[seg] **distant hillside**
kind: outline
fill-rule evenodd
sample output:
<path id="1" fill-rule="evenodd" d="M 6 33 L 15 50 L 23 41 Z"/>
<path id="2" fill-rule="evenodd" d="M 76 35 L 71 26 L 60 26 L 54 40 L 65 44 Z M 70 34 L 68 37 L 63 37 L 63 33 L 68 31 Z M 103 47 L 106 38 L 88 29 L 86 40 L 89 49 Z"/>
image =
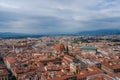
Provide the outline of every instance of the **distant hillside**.
<path id="1" fill-rule="evenodd" d="M 1 31 L 0 36 L 0 38 L 20 38 L 33 37 L 41 37 L 43 35 L 38 35 L 30 34 L 20 33 L 16 33 L 6 32 L 2 33 Z"/>
<path id="2" fill-rule="evenodd" d="M 115 34 L 116 35 L 120 35 L 120 30 L 118 29 L 119 30 L 115 29 L 108 29 L 104 30 L 99 30 L 89 31 L 79 32 L 75 34 L 53 34 L 49 35 L 48 33 L 48 35 L 44 35 L 36 34 L 37 35 L 33 34 L 30 34 L 18 33 L 4 32 L 3 34 L 1 31 L 0 36 L 0 38 L 21 38 L 32 37 L 36 38 L 44 36 L 55 36 L 60 35 L 58 36 L 62 35 L 61 36 L 67 35 L 65 36 L 70 35 L 68 36 L 73 35 L 111 35 Z"/>
<path id="3" fill-rule="evenodd" d="M 2 33 L 1 31 L 0 35 L 1 37 L 10 36 L 15 36 L 19 35 L 20 36 L 25 35 L 27 34 L 20 33 L 16 33 L 6 32 Z"/>
<path id="4" fill-rule="evenodd" d="M 118 29 L 119 30 L 115 29 L 106 29 L 102 30 L 98 30 L 90 31 L 79 32 L 76 34 L 81 35 L 115 35 L 113 34 L 117 35 L 120 35 L 120 30 Z"/>

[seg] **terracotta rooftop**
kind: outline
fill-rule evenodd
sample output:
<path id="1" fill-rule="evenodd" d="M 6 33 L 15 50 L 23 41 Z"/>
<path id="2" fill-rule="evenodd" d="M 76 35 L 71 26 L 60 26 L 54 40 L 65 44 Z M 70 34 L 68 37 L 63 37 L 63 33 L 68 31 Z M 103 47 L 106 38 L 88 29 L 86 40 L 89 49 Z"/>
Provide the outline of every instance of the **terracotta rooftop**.
<path id="1" fill-rule="evenodd" d="M 55 47 L 56 50 L 64 51 L 65 50 L 65 46 L 62 44 L 59 44 L 55 45 Z"/>
<path id="2" fill-rule="evenodd" d="M 9 62 L 11 65 L 11 63 L 15 63 L 16 61 L 16 59 L 12 57 L 7 57 L 5 60 Z"/>
<path id="3" fill-rule="evenodd" d="M 114 69 L 120 69 L 120 64 L 116 63 L 117 62 L 109 61 L 110 60 L 102 62 L 103 65 L 109 68 Z"/>

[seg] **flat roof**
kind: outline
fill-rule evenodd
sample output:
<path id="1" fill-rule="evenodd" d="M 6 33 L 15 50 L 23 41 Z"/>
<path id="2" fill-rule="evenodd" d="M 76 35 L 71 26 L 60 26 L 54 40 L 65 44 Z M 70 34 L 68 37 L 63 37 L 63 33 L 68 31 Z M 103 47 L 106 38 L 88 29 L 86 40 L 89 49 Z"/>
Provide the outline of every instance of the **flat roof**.
<path id="1" fill-rule="evenodd" d="M 94 46 L 86 45 L 88 46 L 81 46 L 80 49 L 83 50 L 94 50 L 98 49 Z"/>

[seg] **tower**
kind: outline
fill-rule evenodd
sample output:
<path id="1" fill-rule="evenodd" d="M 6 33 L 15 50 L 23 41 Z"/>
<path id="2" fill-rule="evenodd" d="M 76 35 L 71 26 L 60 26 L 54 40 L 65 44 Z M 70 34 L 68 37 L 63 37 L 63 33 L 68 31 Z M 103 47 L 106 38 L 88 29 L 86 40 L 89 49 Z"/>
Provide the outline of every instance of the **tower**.
<path id="1" fill-rule="evenodd" d="M 81 69 L 81 67 L 79 63 L 72 62 L 71 64 L 70 62 L 70 72 L 72 72 L 78 74 L 80 73 Z"/>

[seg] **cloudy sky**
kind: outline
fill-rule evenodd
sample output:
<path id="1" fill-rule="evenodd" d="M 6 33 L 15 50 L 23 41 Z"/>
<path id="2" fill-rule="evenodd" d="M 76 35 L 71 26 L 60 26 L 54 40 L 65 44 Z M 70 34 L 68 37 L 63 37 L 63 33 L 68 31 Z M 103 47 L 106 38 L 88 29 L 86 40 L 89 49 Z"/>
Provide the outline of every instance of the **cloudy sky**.
<path id="1" fill-rule="evenodd" d="M 27 33 L 68 33 L 72 33 L 76 32 L 89 30 L 106 29 L 120 29 L 120 0 L 0 0 L 0 32 L 8 32 Z"/>

